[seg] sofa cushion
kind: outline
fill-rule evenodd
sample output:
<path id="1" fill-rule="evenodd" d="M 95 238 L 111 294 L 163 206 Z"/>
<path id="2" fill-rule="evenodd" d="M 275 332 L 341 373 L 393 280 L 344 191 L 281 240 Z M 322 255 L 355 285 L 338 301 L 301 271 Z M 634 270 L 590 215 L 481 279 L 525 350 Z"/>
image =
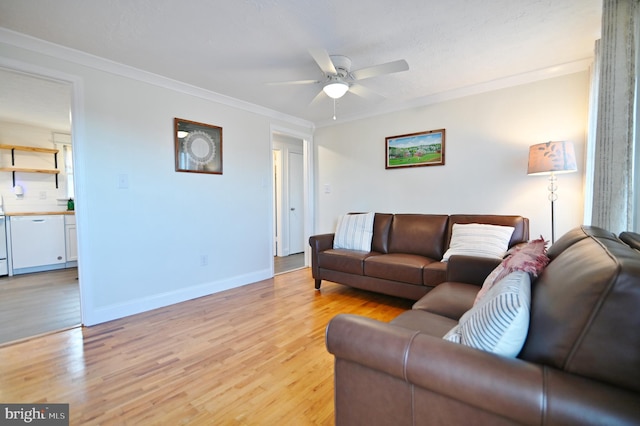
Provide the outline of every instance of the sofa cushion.
<path id="1" fill-rule="evenodd" d="M 453 224 L 452 236 L 450 244 L 442 259 L 443 261 L 447 261 L 450 256 L 455 255 L 475 256 L 479 257 L 498 258 L 502 258 L 509 247 L 508 245 L 515 228 L 509 226 L 505 226 L 481 224 Z"/>
<path id="2" fill-rule="evenodd" d="M 515 271 L 496 283 L 481 300 L 461 317 L 458 324 L 445 335 L 443 339 L 501 355 L 511 357 L 516 357 L 521 350 L 526 338 L 529 322 L 530 296 L 530 277 L 528 273 L 523 271 Z"/>
<path id="3" fill-rule="evenodd" d="M 447 262 L 435 261 L 424 266 L 423 271 L 423 283 L 425 286 L 429 286 L 433 287 L 447 281 Z"/>
<path id="4" fill-rule="evenodd" d="M 440 315 L 425 311 L 417 310 L 410 310 L 404 312 L 392 320 L 390 323 L 394 325 L 406 328 L 410 330 L 416 330 L 421 332 L 441 339 L 448 331 L 457 324 L 457 321 Z"/>
<path id="5" fill-rule="evenodd" d="M 637 311 L 640 304 L 640 256 L 638 252 L 620 241 L 614 234 L 596 227 L 582 226 L 566 233 L 549 249 L 555 257 L 544 270 L 534 284 L 530 330 L 520 358 L 536 363 L 545 364 L 565 371 L 627 388 L 636 392 L 640 391 L 640 332 L 640 316 Z"/>
<path id="6" fill-rule="evenodd" d="M 446 232 L 448 217 L 447 215 L 405 214 L 396 214 L 393 219 L 389 235 L 389 253 L 402 253 L 418 255 L 433 259 L 441 259 L 444 249 L 444 236 Z"/>
<path id="7" fill-rule="evenodd" d="M 529 239 L 529 219 L 518 215 L 484 215 L 474 214 L 468 215 L 456 214 L 450 216 L 445 243 L 445 247 L 449 246 L 450 241 L 452 234 L 453 225 L 458 224 L 468 224 L 479 223 L 484 224 L 515 227 L 509 243 L 509 248 L 520 243 L 526 243 Z"/>
<path id="8" fill-rule="evenodd" d="M 318 267 L 335 271 L 359 275 L 364 275 L 364 259 L 379 254 L 374 252 L 339 249 L 329 249 L 317 254 Z"/>
<path id="9" fill-rule="evenodd" d="M 546 255 L 546 242 L 542 237 L 526 244 L 517 246 L 511 249 L 507 256 L 489 275 L 485 280 L 480 291 L 477 294 L 474 304 L 479 302 L 494 284 L 510 273 L 518 270 L 528 272 L 535 278 L 537 277 L 544 268 L 549 263 L 549 259 Z"/>
<path id="10" fill-rule="evenodd" d="M 364 273 L 366 276 L 402 282 L 410 284 L 423 285 L 423 268 L 430 263 L 435 261 L 422 256 L 412 254 L 390 253 L 382 255 L 368 257 L 364 263 Z"/>
<path id="11" fill-rule="evenodd" d="M 433 289 L 415 303 L 413 304 L 412 309 L 425 311 L 440 315 L 458 321 L 463 314 L 472 308 L 474 301 L 479 289 L 477 285 L 459 282 L 444 282 Z"/>
<path id="12" fill-rule="evenodd" d="M 338 220 L 338 222 L 333 243 L 333 249 L 346 249 L 364 251 L 371 251 L 371 244 L 373 233 L 374 213 L 366 213 L 362 214 L 349 214 L 341 216 Z"/>
<path id="13" fill-rule="evenodd" d="M 640 250 L 640 233 L 626 231 L 621 233 L 620 232 L 619 238 L 628 245 L 632 248 L 637 249 L 635 250 Z"/>
<path id="14" fill-rule="evenodd" d="M 389 247 L 388 241 L 389 237 L 389 232 L 394 215 L 392 214 L 380 213 L 376 213 L 374 219 L 373 237 L 372 239 L 371 250 L 380 253 L 388 253 Z"/>

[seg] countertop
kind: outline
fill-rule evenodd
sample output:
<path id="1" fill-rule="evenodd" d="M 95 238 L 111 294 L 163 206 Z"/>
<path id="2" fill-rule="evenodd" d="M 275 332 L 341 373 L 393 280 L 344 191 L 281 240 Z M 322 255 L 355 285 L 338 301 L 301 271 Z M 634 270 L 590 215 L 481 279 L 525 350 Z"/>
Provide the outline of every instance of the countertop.
<path id="1" fill-rule="evenodd" d="M 28 216 L 51 215 L 74 215 L 76 211 L 48 211 L 44 212 L 5 212 L 4 215 L 7 216 Z"/>

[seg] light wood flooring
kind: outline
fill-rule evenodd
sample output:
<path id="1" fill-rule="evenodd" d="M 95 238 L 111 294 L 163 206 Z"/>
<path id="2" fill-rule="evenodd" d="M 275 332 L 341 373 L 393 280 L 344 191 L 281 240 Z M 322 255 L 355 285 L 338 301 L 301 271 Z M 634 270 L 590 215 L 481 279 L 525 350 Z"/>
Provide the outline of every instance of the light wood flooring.
<path id="1" fill-rule="evenodd" d="M 315 290 L 309 267 L 253 284 L 88 328 L 76 328 L 0 348 L 0 401 L 30 403 L 62 402 L 70 404 L 70 424 L 75 425 L 333 425 L 333 357 L 325 350 L 324 335 L 327 322 L 338 313 L 353 313 L 388 321 L 411 307 L 411 301 L 366 292 L 323 281 L 321 292 Z"/>
<path id="2" fill-rule="evenodd" d="M 274 256 L 274 274 L 278 274 L 283 273 L 302 268 L 304 267 L 304 253 L 299 253 L 281 257 L 277 256 Z"/>
<path id="3" fill-rule="evenodd" d="M 75 326 L 80 324 L 81 320 L 77 267 L 59 270 L 4 277 L 0 277 L 0 345 L 13 341 Z"/>

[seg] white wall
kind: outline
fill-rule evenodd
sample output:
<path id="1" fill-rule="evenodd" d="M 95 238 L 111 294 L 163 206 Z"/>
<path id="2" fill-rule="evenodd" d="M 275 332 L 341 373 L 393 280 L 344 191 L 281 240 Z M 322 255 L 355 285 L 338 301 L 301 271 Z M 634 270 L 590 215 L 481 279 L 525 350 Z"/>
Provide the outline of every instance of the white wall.
<path id="1" fill-rule="evenodd" d="M 588 96 L 588 72 L 582 72 L 561 77 L 444 102 L 428 106 L 319 129 L 315 131 L 317 199 L 316 233 L 333 232 L 338 216 L 350 211 L 360 211 L 452 214 L 461 213 L 496 214 L 518 214 L 530 218 L 532 239 L 540 235 L 551 240 L 550 204 L 547 198 L 547 177 L 527 176 L 528 146 L 538 143 L 561 140 L 571 141 L 575 144 L 579 173 L 559 175 L 559 199 L 556 203 L 556 238 L 573 227 L 582 223 L 583 197 L 584 148 L 586 139 Z M 385 170 L 385 137 L 437 129 L 446 128 L 446 165 Z"/>
<path id="2" fill-rule="evenodd" d="M 136 70 L 121 69 L 115 64 L 106 64 L 107 69 L 113 68 L 117 73 L 100 70 L 104 64 L 91 58 L 30 40 L 6 43 L 0 38 L 0 59 L 17 67 L 38 70 L 72 77 L 77 96 L 73 132 L 76 184 L 76 209 L 79 243 L 79 268 L 83 299 L 83 321 L 89 325 L 268 278 L 273 274 L 271 161 L 270 138 L 273 123 L 307 133 L 311 130 L 307 124 L 279 119 L 277 114 L 266 114 L 216 101 L 201 91 L 148 75 L 153 84 L 140 81 Z M 221 126 L 223 130 L 223 175 L 216 175 L 174 172 L 173 117 Z M 128 181 L 128 188 L 118 188 L 122 176 Z"/>

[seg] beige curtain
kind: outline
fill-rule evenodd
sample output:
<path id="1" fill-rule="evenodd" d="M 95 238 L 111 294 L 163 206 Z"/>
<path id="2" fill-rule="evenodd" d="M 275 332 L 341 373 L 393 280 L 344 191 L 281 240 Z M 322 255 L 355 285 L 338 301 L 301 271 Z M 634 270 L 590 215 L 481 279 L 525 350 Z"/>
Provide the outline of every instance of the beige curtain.
<path id="1" fill-rule="evenodd" d="M 597 95 L 595 141 L 592 152 L 593 174 L 591 223 L 617 233 L 623 231 L 637 229 L 635 222 L 636 210 L 634 162 L 637 146 L 635 141 L 637 84 L 638 31 L 640 7 L 640 0 L 603 0 L 602 36 L 595 50 L 600 53 L 595 79 L 598 83 Z"/>

